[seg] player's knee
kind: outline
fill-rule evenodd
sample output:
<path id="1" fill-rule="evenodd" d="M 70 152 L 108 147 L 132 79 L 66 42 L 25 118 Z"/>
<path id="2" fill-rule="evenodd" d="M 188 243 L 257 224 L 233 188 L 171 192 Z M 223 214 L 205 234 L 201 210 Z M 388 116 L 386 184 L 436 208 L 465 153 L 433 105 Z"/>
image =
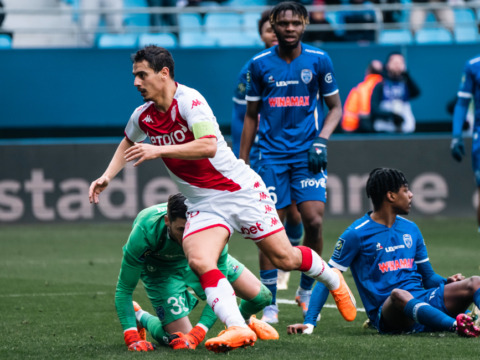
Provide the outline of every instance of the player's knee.
<path id="1" fill-rule="evenodd" d="M 412 299 L 413 297 L 408 291 L 396 288 L 397 289 L 392 290 L 390 297 L 394 306 L 402 308 L 406 305 L 408 301 Z"/>
<path id="2" fill-rule="evenodd" d="M 216 268 L 216 264 L 211 264 L 203 259 L 199 257 L 193 257 L 195 256 L 188 258 L 188 263 L 193 272 L 198 276 L 202 275 L 206 272 L 214 268 Z"/>
<path id="3" fill-rule="evenodd" d="M 317 215 L 317 216 L 308 217 L 304 223 L 304 226 L 306 230 L 315 231 L 321 231 L 323 223 L 323 219 L 322 217 Z"/>
<path id="4" fill-rule="evenodd" d="M 478 289 L 480 289 L 480 276 L 473 276 L 471 277 L 466 279 L 466 285 L 469 292 L 472 296 L 473 296 Z"/>
<path id="5" fill-rule="evenodd" d="M 276 268 L 284 271 L 288 271 L 295 270 L 298 266 L 297 267 L 293 258 L 289 257 L 276 257 L 278 258 L 270 259 L 273 264 Z"/>

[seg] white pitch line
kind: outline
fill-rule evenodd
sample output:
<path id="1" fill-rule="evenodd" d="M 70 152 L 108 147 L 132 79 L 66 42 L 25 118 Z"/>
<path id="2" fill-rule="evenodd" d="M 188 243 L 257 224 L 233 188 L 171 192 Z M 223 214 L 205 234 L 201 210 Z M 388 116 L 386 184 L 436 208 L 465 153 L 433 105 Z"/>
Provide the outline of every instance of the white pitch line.
<path id="1" fill-rule="evenodd" d="M 95 295 L 107 295 L 107 292 L 72 292 L 70 293 L 39 293 L 11 294 L 2 294 L 1 293 L 0 298 L 17 297 L 38 297 L 57 296 L 82 296 L 86 295 L 90 296 Z"/>
<path id="2" fill-rule="evenodd" d="M 297 304 L 294 300 L 282 299 L 277 299 L 276 302 L 280 304 L 286 304 L 293 305 L 297 305 Z M 332 304 L 326 304 L 325 303 L 324 308 L 337 308 L 337 306 Z M 357 308 L 357 311 L 361 312 L 365 312 L 365 309 L 363 308 Z"/>

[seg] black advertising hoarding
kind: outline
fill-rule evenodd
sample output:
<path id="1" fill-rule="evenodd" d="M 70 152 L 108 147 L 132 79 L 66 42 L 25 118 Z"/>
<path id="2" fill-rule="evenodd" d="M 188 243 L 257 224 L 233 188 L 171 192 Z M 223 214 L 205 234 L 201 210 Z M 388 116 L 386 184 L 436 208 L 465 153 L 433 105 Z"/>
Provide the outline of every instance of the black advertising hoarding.
<path id="1" fill-rule="evenodd" d="M 88 189 L 91 182 L 102 174 L 116 149 L 117 143 L 40 144 L 20 145 L 5 142 L 0 147 L 0 223 L 91 221 L 131 221 L 142 208 L 166 201 L 169 195 L 177 191 L 176 185 L 171 181 L 161 160 L 148 161 L 135 168 L 129 164 L 114 180 L 103 194 L 99 205 L 91 205 L 88 200 Z M 476 188 L 471 167 L 470 140 L 466 140 L 467 155 L 462 163 L 455 162 L 450 155 L 450 137 L 433 137 L 388 138 L 382 137 L 357 138 L 339 137 L 330 141 L 328 147 L 328 197 L 326 209 L 326 217 L 358 217 L 370 208 L 365 193 L 365 182 L 371 169 L 378 167 L 394 167 L 402 170 L 408 178 L 414 196 L 412 216 L 458 216 L 473 217 L 476 204 Z"/>

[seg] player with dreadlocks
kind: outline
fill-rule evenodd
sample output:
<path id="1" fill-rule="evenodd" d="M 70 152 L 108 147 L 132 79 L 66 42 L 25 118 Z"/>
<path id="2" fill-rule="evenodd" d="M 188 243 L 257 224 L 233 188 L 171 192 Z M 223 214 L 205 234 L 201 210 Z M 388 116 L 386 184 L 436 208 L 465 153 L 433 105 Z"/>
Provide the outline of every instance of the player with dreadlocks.
<path id="1" fill-rule="evenodd" d="M 374 209 L 356 221 L 341 235 L 336 244 L 329 265 L 342 271 L 350 268 L 371 325 L 383 334 L 392 334 L 430 331 L 451 331 L 467 337 L 476 337 L 480 335 L 480 329 L 473 324 L 472 318 L 464 313 L 473 302 L 478 307 L 480 303 L 480 276 L 474 276 L 467 279 L 459 273 L 446 279 L 435 273 L 430 263 L 424 239 L 417 225 L 401 216 L 409 213 L 413 195 L 409 188 L 407 180 L 401 171 L 387 168 L 376 168 L 370 173 L 366 187 L 367 196 L 371 199 Z M 288 330 L 289 334 L 302 333 L 311 333 L 316 324 L 315 320 L 329 295 L 319 283 L 314 289 L 309 309 L 304 324 L 289 325 Z"/>

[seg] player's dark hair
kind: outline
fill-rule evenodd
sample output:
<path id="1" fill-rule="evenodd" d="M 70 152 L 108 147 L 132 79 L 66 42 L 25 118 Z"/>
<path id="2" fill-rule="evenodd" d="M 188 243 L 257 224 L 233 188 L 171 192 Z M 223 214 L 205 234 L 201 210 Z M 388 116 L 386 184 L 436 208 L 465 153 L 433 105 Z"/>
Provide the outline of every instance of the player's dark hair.
<path id="1" fill-rule="evenodd" d="M 401 52 L 397 51 L 392 51 L 394 52 L 390 52 L 387 56 L 385 63 L 386 64 L 388 63 L 392 56 L 398 55 L 404 57 L 404 56 Z"/>
<path id="2" fill-rule="evenodd" d="M 298 15 L 306 25 L 309 23 L 309 17 L 308 12 L 305 7 L 301 4 L 296 2 L 290 1 L 284 1 L 286 2 L 281 2 L 274 6 L 270 13 L 270 22 L 273 27 L 276 22 L 277 18 L 281 13 L 286 11 L 291 10 L 293 15 Z"/>
<path id="3" fill-rule="evenodd" d="M 375 168 L 370 172 L 366 187 L 366 195 L 371 199 L 375 211 L 380 209 L 385 197 L 388 192 L 398 192 L 401 186 L 408 186 L 408 182 L 404 174 L 400 171 L 396 169 L 384 168 Z"/>
<path id="4" fill-rule="evenodd" d="M 378 60 L 372 60 L 369 64 L 367 68 L 367 72 L 371 74 L 376 74 L 381 75 L 383 72 L 383 66 L 381 66 L 381 62 Z"/>
<path id="5" fill-rule="evenodd" d="M 149 45 L 132 55 L 132 62 L 140 62 L 144 60 L 148 62 L 150 67 L 157 73 L 165 67 L 169 69 L 170 78 L 174 79 L 174 62 L 173 58 L 171 54 L 167 49 L 153 45 Z"/>
<path id="6" fill-rule="evenodd" d="M 258 32 L 261 37 L 262 33 L 262 28 L 264 24 L 268 21 L 269 21 L 270 17 L 271 10 L 269 9 L 263 11 L 260 18 L 258 22 Z"/>
<path id="7" fill-rule="evenodd" d="M 177 218 L 186 219 L 187 207 L 185 204 L 186 199 L 184 195 L 179 193 L 169 196 L 167 206 L 167 213 L 168 217 L 171 222 L 175 221 Z"/>

